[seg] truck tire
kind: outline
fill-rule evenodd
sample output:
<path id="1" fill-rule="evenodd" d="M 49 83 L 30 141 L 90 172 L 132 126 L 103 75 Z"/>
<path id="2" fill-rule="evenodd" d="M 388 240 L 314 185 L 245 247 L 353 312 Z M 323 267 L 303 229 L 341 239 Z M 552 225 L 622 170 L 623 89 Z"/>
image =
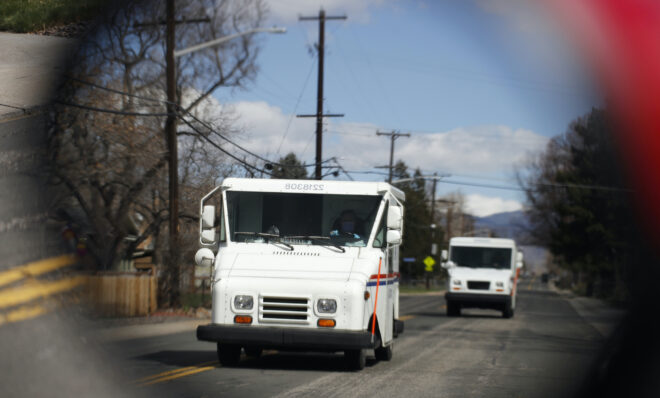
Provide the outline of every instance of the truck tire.
<path id="1" fill-rule="evenodd" d="M 447 316 L 452 317 L 456 317 L 461 315 L 461 309 L 460 304 L 451 301 L 447 301 L 447 306 L 446 304 L 447 310 Z"/>
<path id="2" fill-rule="evenodd" d="M 345 358 L 346 364 L 349 369 L 357 371 L 365 368 L 366 362 L 366 354 L 364 349 L 358 349 L 356 350 L 349 350 L 345 351 Z"/>
<path id="3" fill-rule="evenodd" d="M 257 359 L 261 357 L 263 350 L 261 347 L 244 347 L 244 350 L 247 357 Z"/>
<path id="4" fill-rule="evenodd" d="M 375 356 L 377 360 L 382 361 L 389 361 L 392 359 L 393 353 L 393 341 L 389 346 L 385 347 L 381 346 L 375 349 Z"/>
<path id="5" fill-rule="evenodd" d="M 504 304 L 504 309 L 503 307 L 502 314 L 503 318 L 509 319 L 507 318 L 512 318 L 514 314 L 514 310 L 512 307 L 512 306 L 511 302 L 507 302 L 509 303 Z"/>
<path id="6" fill-rule="evenodd" d="M 219 361 L 222 366 L 234 366 L 238 364 L 240 360 L 241 347 L 237 345 L 225 344 L 217 343 L 217 349 L 218 357 Z"/>

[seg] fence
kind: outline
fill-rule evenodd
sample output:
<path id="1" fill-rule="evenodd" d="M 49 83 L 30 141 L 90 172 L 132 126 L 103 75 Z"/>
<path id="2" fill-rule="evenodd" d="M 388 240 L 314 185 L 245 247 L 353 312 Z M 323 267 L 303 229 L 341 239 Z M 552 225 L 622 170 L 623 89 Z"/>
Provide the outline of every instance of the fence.
<path id="1" fill-rule="evenodd" d="M 151 273 L 142 272 L 136 273 L 130 273 L 108 272 L 90 276 L 88 283 L 88 300 L 100 316 L 143 316 L 155 312 L 157 308 L 157 293 L 158 285 L 156 276 L 152 269 Z"/>

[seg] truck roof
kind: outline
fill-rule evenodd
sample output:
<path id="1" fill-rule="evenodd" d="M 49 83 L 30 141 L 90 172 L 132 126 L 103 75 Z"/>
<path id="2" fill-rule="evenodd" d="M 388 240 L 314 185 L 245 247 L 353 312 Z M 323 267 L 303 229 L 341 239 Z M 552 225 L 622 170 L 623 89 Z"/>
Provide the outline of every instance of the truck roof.
<path id="1" fill-rule="evenodd" d="M 238 178 L 226 178 L 222 183 L 222 187 L 229 190 L 260 192 L 276 192 L 297 193 L 320 194 L 366 195 L 382 195 L 388 192 L 402 202 L 405 201 L 405 195 L 403 191 L 385 182 L 336 181 L 322 180 L 298 180 L 276 179 Z"/>
<path id="2" fill-rule="evenodd" d="M 499 238 L 467 237 L 455 237 L 450 239 L 450 246 L 473 246 L 496 247 L 500 247 L 515 248 L 516 244 L 514 240 L 511 239 Z"/>

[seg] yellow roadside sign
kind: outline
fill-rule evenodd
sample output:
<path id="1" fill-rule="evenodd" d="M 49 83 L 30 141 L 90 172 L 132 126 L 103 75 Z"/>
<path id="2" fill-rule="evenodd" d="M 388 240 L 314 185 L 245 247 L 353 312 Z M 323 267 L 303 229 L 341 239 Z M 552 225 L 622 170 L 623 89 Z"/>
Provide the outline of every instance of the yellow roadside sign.
<path id="1" fill-rule="evenodd" d="M 433 270 L 433 266 L 434 266 L 436 262 L 435 261 L 431 256 L 427 256 L 423 261 L 426 267 L 425 266 L 425 271 L 430 272 L 434 271 Z"/>

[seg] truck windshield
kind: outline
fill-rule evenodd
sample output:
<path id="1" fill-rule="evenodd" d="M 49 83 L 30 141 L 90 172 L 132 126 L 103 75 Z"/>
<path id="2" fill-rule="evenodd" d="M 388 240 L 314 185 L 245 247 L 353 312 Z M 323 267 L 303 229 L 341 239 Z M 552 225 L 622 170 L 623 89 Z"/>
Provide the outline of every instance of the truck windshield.
<path id="1" fill-rule="evenodd" d="M 228 191 L 226 195 L 230 237 L 232 241 L 260 243 L 266 241 L 259 233 L 279 235 L 281 241 L 293 245 L 299 244 L 337 246 L 366 246 L 382 198 L 382 196 L 313 194 L 258 192 Z"/>
<path id="2" fill-rule="evenodd" d="M 511 268 L 511 257 L 512 249 L 508 248 L 467 247 L 459 246 L 452 246 L 450 260 L 458 266 L 476 268 L 484 268 L 507 269 Z"/>

